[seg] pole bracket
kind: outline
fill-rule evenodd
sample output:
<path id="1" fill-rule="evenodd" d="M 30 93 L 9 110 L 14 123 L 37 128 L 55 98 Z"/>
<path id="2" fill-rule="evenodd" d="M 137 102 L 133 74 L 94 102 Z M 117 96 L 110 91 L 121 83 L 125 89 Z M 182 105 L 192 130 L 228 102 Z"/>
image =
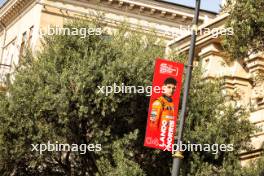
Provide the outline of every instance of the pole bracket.
<path id="1" fill-rule="evenodd" d="M 198 25 L 197 24 L 193 24 L 192 26 L 192 30 L 196 32 L 197 34 L 198 29 Z"/>
<path id="2" fill-rule="evenodd" d="M 183 66 L 188 67 L 195 67 L 192 65 L 186 64 Z"/>
<path id="3" fill-rule="evenodd" d="M 182 159 L 184 158 L 183 152 L 179 151 L 177 151 L 173 153 L 172 156 L 173 158 L 177 158 Z"/>

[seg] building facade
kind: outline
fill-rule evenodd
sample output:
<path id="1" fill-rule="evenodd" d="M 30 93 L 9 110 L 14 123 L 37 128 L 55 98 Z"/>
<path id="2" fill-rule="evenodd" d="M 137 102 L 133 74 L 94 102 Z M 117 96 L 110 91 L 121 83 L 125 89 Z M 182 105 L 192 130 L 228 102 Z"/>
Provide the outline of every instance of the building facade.
<path id="1" fill-rule="evenodd" d="M 225 23 L 229 14 L 224 13 L 209 22 L 202 25 L 198 28 L 197 35 L 195 55 L 195 61 L 200 63 L 203 69 L 203 76 L 207 78 L 220 77 L 224 79 L 224 84 L 223 91 L 227 98 L 231 102 L 233 102 L 235 106 L 246 106 L 250 112 L 250 121 L 261 129 L 260 131 L 252 135 L 251 141 L 254 148 L 251 152 L 241 152 L 240 157 L 243 165 L 247 164 L 247 161 L 258 157 L 263 150 L 264 142 L 264 81 L 257 77 L 264 73 L 264 54 L 260 53 L 253 55 L 243 60 L 230 60 L 224 53 L 221 42 L 221 36 L 226 35 L 232 35 L 232 29 L 225 28 Z M 189 34 L 173 40 L 167 44 L 167 52 L 175 50 L 180 53 L 184 53 L 188 52 L 190 44 L 191 35 Z"/>
<path id="2" fill-rule="evenodd" d="M 109 28 L 113 29 L 122 22 L 125 22 L 129 24 L 132 30 L 136 30 L 140 28 L 147 32 L 153 29 L 155 29 L 159 38 L 165 41 L 169 41 L 184 34 L 184 31 L 180 30 L 181 28 L 189 26 L 192 22 L 194 9 L 185 6 L 152 0 L 99 0 L 16 0 L 9 0 L 0 8 L 0 43 L 1 47 L 0 56 L 0 91 L 5 89 L 4 81 L 5 75 L 13 71 L 14 65 L 19 64 L 19 58 L 23 53 L 26 46 L 32 48 L 33 53 L 40 48 L 40 32 L 44 32 L 48 30 L 49 26 L 55 26 L 62 27 L 65 22 L 73 17 L 79 17 L 92 18 L 100 14 L 104 14 L 104 20 Z M 216 16 L 216 14 L 208 11 L 202 11 L 199 21 L 201 25 Z"/>
<path id="3" fill-rule="evenodd" d="M 115 29 L 119 24 L 125 21 L 130 24 L 131 30 L 136 30 L 140 28 L 147 32 L 153 29 L 157 31 L 157 38 L 163 39 L 167 44 L 167 51 L 176 49 L 180 52 L 184 52 L 188 51 L 190 43 L 190 36 L 189 32 L 194 14 L 194 9 L 189 7 L 171 3 L 155 0 L 9 0 L 0 8 L 0 91 L 4 91 L 6 87 L 4 82 L 6 74 L 12 74 L 15 66 L 19 64 L 19 58 L 23 53 L 26 46 L 31 48 L 33 53 L 41 48 L 40 41 L 40 31 L 46 31 L 49 26 L 57 26 L 61 27 L 69 19 L 73 17 L 81 17 L 92 18 L 102 13 L 107 26 L 111 29 Z M 241 160 L 245 161 L 251 158 L 257 157 L 260 153 L 264 138 L 264 83 L 254 79 L 256 74 L 264 71 L 264 58 L 261 54 L 253 56 L 243 63 L 236 61 L 229 62 L 222 52 L 220 36 L 216 30 L 214 33 L 203 32 L 199 33 L 197 40 L 196 54 L 196 59 L 200 60 L 205 70 L 204 74 L 208 77 L 217 77 L 222 76 L 225 80 L 225 89 L 226 93 L 233 97 L 236 102 L 251 107 L 250 121 L 255 124 L 262 127 L 263 131 L 252 136 L 252 142 L 256 149 L 249 153 L 241 153 Z M 228 15 L 224 14 L 219 15 L 215 13 L 202 10 L 199 19 L 199 31 L 216 28 L 225 30 L 224 25 Z M 227 34 L 231 31 L 225 31 Z"/>

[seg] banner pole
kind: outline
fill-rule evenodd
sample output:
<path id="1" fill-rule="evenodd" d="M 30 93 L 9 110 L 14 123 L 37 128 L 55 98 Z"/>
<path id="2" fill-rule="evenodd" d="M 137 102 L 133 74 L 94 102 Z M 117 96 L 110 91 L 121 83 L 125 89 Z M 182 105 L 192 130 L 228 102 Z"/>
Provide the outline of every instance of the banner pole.
<path id="1" fill-rule="evenodd" d="M 185 119 L 186 112 L 187 102 L 192 74 L 193 63 L 194 57 L 196 38 L 197 34 L 198 22 L 200 7 L 200 0 L 196 0 L 195 13 L 192 29 L 192 35 L 189 53 L 187 69 L 186 73 L 186 77 L 184 87 L 183 99 L 180 117 L 180 122 L 177 139 L 177 148 L 178 150 L 172 154 L 173 160 L 173 164 L 172 169 L 171 176 L 179 176 L 180 172 L 180 165 L 181 161 L 184 157 L 181 151 L 180 150 L 180 144 L 182 144 L 182 140 L 183 136 Z"/>

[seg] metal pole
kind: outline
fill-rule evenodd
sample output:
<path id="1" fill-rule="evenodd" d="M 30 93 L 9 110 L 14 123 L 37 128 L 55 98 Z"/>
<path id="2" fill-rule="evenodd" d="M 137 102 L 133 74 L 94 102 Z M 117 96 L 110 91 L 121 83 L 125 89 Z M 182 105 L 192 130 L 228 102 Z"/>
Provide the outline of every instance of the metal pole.
<path id="1" fill-rule="evenodd" d="M 178 150 L 172 155 L 173 157 L 173 165 L 172 169 L 171 176 L 179 176 L 180 172 L 180 163 L 181 161 L 184 157 L 181 151 L 180 152 L 180 147 L 179 147 L 182 142 L 184 127 L 186 111 L 187 103 L 188 96 L 189 90 L 192 74 L 193 61 L 194 59 L 195 46 L 197 31 L 198 20 L 200 7 L 200 0 L 196 0 L 195 13 L 192 30 L 192 35 L 190 48 L 189 53 L 187 69 L 186 73 L 186 77 L 184 87 L 184 91 L 182 105 L 180 117 L 180 122 L 178 135 L 177 140 L 177 148 Z"/>

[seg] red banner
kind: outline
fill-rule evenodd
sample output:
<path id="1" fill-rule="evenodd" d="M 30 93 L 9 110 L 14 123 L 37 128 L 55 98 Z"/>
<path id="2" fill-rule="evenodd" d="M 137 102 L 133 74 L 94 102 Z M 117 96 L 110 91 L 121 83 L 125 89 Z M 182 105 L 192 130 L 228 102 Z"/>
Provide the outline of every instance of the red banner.
<path id="1" fill-rule="evenodd" d="M 180 95 L 182 80 L 182 76 L 184 68 L 184 64 L 161 59 L 157 59 L 156 61 L 152 87 L 152 95 L 150 101 L 148 115 L 147 125 L 144 146 L 154 148 L 170 151 L 172 150 L 172 144 L 174 144 L 174 137 L 176 130 L 176 125 L 178 110 Z"/>

